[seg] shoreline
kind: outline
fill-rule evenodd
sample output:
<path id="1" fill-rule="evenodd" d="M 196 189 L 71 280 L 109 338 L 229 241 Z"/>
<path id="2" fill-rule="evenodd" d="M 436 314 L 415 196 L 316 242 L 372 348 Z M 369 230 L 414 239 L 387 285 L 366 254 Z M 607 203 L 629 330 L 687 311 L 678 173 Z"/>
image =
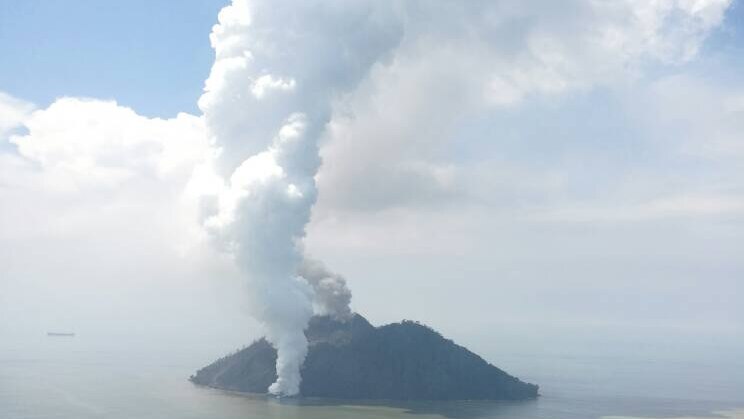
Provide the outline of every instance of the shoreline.
<path id="1" fill-rule="evenodd" d="M 633 416 L 603 416 L 599 419 L 744 419 L 744 407 L 741 408 L 712 411 L 709 415 L 705 416 L 696 415 L 694 416 L 680 416 L 660 418 L 661 417 Z"/>

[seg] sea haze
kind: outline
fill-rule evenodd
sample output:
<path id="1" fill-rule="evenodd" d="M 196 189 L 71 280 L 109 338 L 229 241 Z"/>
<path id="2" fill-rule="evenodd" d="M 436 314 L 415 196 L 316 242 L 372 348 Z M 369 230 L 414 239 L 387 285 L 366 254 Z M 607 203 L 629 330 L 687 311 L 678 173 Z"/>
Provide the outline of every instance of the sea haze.
<path id="1" fill-rule="evenodd" d="M 234 348 L 230 339 L 205 343 L 196 339 L 170 343 L 129 337 L 117 338 L 80 335 L 73 337 L 50 337 L 40 334 L 36 336 L 3 336 L 0 352 L 0 418 L 16 419 L 45 418 L 73 419 L 96 418 L 197 418 L 232 419 L 288 417 L 327 418 L 520 418 L 581 419 L 613 417 L 676 418 L 711 417 L 714 411 L 738 419 L 744 414 L 744 366 L 736 354 L 742 351 L 741 343 L 724 337 L 710 337 L 705 340 L 686 340 L 682 337 L 647 340 L 645 344 L 618 341 L 611 336 L 597 335 L 591 343 L 584 337 L 580 346 L 570 347 L 571 336 L 564 336 L 551 347 L 516 348 L 484 343 L 477 345 L 486 359 L 523 379 L 540 384 L 542 396 L 537 401 L 517 402 L 458 402 L 372 403 L 328 400 L 275 399 L 254 395 L 240 395 L 192 385 L 187 379 L 197 368 Z"/>

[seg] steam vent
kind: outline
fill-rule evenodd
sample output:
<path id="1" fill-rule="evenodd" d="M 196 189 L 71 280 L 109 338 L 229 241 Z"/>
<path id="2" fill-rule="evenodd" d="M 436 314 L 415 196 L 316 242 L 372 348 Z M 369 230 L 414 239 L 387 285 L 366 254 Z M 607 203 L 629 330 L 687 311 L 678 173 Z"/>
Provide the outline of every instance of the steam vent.
<path id="1" fill-rule="evenodd" d="M 361 315 L 355 314 L 349 321 L 341 322 L 326 316 L 312 318 L 306 333 L 310 346 L 302 371 L 301 396 L 346 399 L 431 400 L 517 400 L 535 398 L 538 394 L 538 386 L 521 381 L 487 362 L 479 356 L 443 337 L 429 327 L 408 320 L 375 328 Z M 267 393 L 269 387 L 276 379 L 276 351 L 266 340 L 262 339 L 233 354 L 220 359 L 198 371 L 190 380 L 197 384 L 227 390 L 253 393 Z"/>

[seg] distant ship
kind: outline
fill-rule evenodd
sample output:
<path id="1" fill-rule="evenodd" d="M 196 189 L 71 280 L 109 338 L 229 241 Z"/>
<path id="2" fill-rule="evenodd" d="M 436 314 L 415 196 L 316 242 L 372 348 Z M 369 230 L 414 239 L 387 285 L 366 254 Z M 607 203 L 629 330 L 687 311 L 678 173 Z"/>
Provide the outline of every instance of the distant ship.
<path id="1" fill-rule="evenodd" d="M 65 332 L 47 332 L 47 336 L 54 337 L 74 337 L 75 335 L 75 333 Z"/>

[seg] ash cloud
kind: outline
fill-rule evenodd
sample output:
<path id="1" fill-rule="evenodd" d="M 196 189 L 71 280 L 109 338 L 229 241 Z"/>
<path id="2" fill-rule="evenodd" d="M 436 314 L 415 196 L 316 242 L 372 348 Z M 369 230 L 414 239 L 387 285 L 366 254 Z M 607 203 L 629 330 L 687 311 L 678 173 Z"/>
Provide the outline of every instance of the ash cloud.
<path id="1" fill-rule="evenodd" d="M 332 272 L 319 260 L 311 259 L 306 257 L 301 264 L 299 271 L 299 275 L 306 280 L 313 290 L 314 298 L 313 303 L 314 309 L 314 313 L 320 315 L 329 315 L 340 320 L 346 320 L 350 318 L 352 314 L 350 307 L 352 294 L 347 285 L 346 280 L 342 275 Z"/>

